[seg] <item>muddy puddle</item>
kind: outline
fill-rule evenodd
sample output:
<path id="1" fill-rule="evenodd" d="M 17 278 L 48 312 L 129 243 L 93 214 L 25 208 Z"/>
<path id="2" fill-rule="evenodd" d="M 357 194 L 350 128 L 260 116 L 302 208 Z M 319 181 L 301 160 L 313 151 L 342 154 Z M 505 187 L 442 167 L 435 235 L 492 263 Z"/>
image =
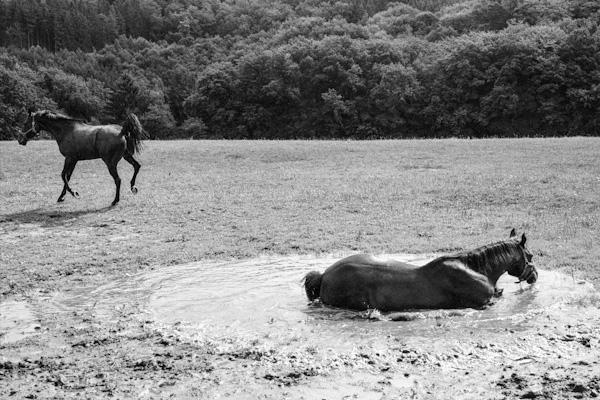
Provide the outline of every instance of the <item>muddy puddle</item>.
<path id="1" fill-rule="evenodd" d="M 6 344 L 13 343 L 37 333 L 40 327 L 39 323 L 31 308 L 26 302 L 10 300 L 0 303 L 0 344 Z"/>
<path id="2" fill-rule="evenodd" d="M 91 383 L 103 366 L 115 379 L 115 387 L 140 393 L 139 398 L 174 398 L 297 399 L 398 398 L 439 399 L 570 398 L 574 391 L 589 397 L 600 392 L 599 361 L 600 296 L 591 284 L 576 279 L 569 274 L 541 269 L 535 286 L 515 284 L 515 278 L 506 275 L 498 282 L 505 294 L 484 310 L 418 310 L 400 313 L 356 312 L 307 303 L 301 279 L 311 270 L 322 271 L 347 254 L 324 257 L 298 256 L 265 257 L 234 261 L 207 261 L 159 268 L 115 280 L 99 287 L 74 289 L 40 298 L 33 310 L 22 304 L 0 303 L 0 331 L 10 325 L 14 341 L 22 338 L 37 311 L 49 317 L 42 319 L 43 332 L 58 323 L 58 344 L 70 343 L 71 358 L 90 362 Z M 384 257 L 422 265 L 434 256 L 397 254 Z M 77 381 L 80 370 L 65 374 L 61 382 Z M 143 375 L 143 384 L 131 378 Z M 86 389 L 94 395 L 94 386 Z M 38 340 L 48 339 L 41 333 Z"/>
<path id="3" fill-rule="evenodd" d="M 188 332 L 200 336 L 220 337 L 243 336 L 271 340 L 281 346 L 294 346 L 299 342 L 341 350 L 363 345 L 373 347 L 383 339 L 444 338 L 448 341 L 459 340 L 468 332 L 472 335 L 534 329 L 556 324 L 576 324 L 580 321 L 598 318 L 599 297 L 592 285 L 560 272 L 540 270 L 538 282 L 533 286 L 515 283 L 515 278 L 504 274 L 497 285 L 505 291 L 493 305 L 483 310 L 420 310 L 400 313 L 358 312 L 337 309 L 307 303 L 302 284 L 302 277 L 310 270 L 322 271 L 341 257 L 324 257 L 297 256 L 293 257 L 267 257 L 243 261 L 223 262 L 200 262 L 170 267 L 128 277 L 95 289 L 60 299 L 60 306 L 65 309 L 77 310 L 86 309 L 98 317 L 111 318 L 118 314 L 124 304 L 137 304 L 150 320 L 169 326 L 185 326 Z M 381 257 L 395 259 L 419 265 L 426 263 L 432 256 L 397 254 Z"/>

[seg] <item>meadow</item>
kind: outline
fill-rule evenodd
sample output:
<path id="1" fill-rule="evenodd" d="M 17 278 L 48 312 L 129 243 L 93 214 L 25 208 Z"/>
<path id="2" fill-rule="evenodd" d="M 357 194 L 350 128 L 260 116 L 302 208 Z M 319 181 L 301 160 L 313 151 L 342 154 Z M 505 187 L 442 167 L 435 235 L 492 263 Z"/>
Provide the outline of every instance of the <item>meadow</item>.
<path id="1" fill-rule="evenodd" d="M 505 238 L 512 227 L 527 234 L 539 268 L 564 269 L 593 281 L 599 280 L 600 194 L 600 140 L 596 138 L 561 138 L 557 139 L 524 139 L 371 141 L 149 141 L 139 159 L 143 165 L 138 180 L 139 195 L 132 195 L 127 186 L 133 169 L 123 161 L 118 166 L 123 183 L 121 204 L 108 208 L 115 189 L 112 180 L 101 160 L 79 162 L 70 183 L 82 198 L 67 197 L 63 204 L 55 203 L 62 186 L 60 176 L 63 160 L 54 141 L 35 141 L 22 148 L 15 142 L 0 142 L 0 224 L 2 239 L 0 294 L 22 293 L 31 288 L 60 289 L 61 285 L 96 282 L 110 276 L 151 268 L 207 259 L 236 259 L 275 254 L 380 253 L 443 253 L 468 249 Z"/>
<path id="2" fill-rule="evenodd" d="M 268 399 L 339 398 L 343 396 L 432 399 L 455 398 L 552 398 L 595 397 L 599 394 L 597 296 L 583 293 L 581 308 L 556 320 L 540 318 L 540 325 L 526 331 L 517 328 L 459 332 L 458 342 L 448 333 L 460 319 L 437 320 L 431 329 L 436 340 L 403 337 L 401 325 L 375 324 L 365 319 L 352 320 L 362 329 L 373 329 L 373 344 L 358 342 L 352 351 L 335 351 L 267 327 L 268 335 L 242 335 L 226 330 L 215 336 L 197 328 L 187 331 L 185 323 L 166 324 L 153 320 L 145 300 L 132 296 L 123 302 L 116 292 L 105 291 L 114 302 L 108 309 L 97 306 L 97 287 L 118 280 L 136 283 L 136 277 L 157 272 L 167 280 L 178 264 L 196 261 L 218 268 L 224 261 L 253 259 L 260 256 L 312 255 L 334 257 L 360 252 L 383 253 L 447 253 L 491 243 L 508 237 L 511 227 L 526 234 L 538 268 L 563 271 L 575 281 L 599 282 L 600 138 L 529 139 L 374 141 L 150 141 L 142 154 L 137 196 L 127 190 L 132 168 L 122 161 L 119 169 L 123 184 L 121 203 L 110 208 L 115 184 L 100 160 L 78 163 L 70 184 L 82 197 L 57 204 L 63 159 L 53 141 L 32 141 L 25 148 L 14 142 L 0 142 L 0 328 L 22 323 L 29 333 L 16 341 L 3 342 L 5 332 L 0 332 L 0 397 L 39 398 L 263 398 Z M 300 321 L 300 326 L 318 331 L 320 321 Z M 300 281 L 291 296 L 304 297 Z M 377 334 L 386 326 L 397 334 Z M 84 292 L 92 303 L 80 302 Z"/>

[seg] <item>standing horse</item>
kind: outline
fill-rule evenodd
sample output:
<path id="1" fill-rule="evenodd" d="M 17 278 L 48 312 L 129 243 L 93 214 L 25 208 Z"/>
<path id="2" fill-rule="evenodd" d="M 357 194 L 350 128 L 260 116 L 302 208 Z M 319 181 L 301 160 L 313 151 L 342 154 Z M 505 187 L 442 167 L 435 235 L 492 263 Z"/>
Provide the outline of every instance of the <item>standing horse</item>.
<path id="1" fill-rule="evenodd" d="M 26 122 L 23 128 L 24 133 L 19 137 L 18 142 L 22 145 L 26 145 L 27 141 L 35 136 L 42 130 L 50 133 L 58 143 L 59 150 L 65 158 L 64 166 L 61 176 L 64 183 L 63 189 L 57 201 L 62 202 L 67 191 L 74 197 L 79 197 L 78 193 L 73 191 L 69 185 L 69 180 L 78 161 L 101 158 L 107 166 L 116 186 L 116 194 L 112 203 L 113 207 L 119 202 L 121 180 L 118 174 L 117 167 L 118 162 L 123 158 L 133 166 L 134 172 L 131 181 L 131 192 L 136 193 L 135 181 L 140 168 L 139 162 L 132 155 L 141 151 L 141 141 L 144 137 L 144 131 L 137 117 L 131 112 L 127 117 L 122 127 L 118 125 L 90 125 L 81 120 L 44 110 L 35 112 L 30 111 Z"/>
<path id="2" fill-rule="evenodd" d="M 532 254 L 525 248 L 526 238 L 524 233 L 518 240 L 513 229 L 508 240 L 495 243 L 472 250 L 438 258 L 421 267 L 393 260 L 382 261 L 366 254 L 354 255 L 340 260 L 325 270 L 323 274 L 316 271 L 309 272 L 305 278 L 305 291 L 310 301 L 320 298 L 323 303 L 328 305 L 359 310 L 374 308 L 384 311 L 396 311 L 410 309 L 455 308 L 471 307 L 480 308 L 486 305 L 495 294 L 499 296 L 502 292 L 496 289 L 496 282 L 505 271 L 532 285 L 537 279 L 537 270 L 531 262 Z"/>

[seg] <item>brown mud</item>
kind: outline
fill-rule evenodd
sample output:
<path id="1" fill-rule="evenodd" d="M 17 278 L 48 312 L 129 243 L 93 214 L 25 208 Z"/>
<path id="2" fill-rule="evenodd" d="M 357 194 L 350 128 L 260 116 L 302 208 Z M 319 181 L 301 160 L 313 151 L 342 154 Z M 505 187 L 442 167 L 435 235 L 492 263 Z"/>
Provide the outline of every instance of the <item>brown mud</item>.
<path id="1" fill-rule="evenodd" d="M 369 399 L 414 398 L 418 399 L 591 398 L 600 395 L 600 311 L 600 296 L 590 284 L 556 272 L 540 271 L 540 281 L 532 287 L 520 287 L 511 276 L 500 281 L 506 292 L 495 304 L 484 310 L 427 311 L 381 314 L 376 311 L 354 312 L 307 304 L 300 282 L 303 273 L 313 268 L 324 269 L 335 257 L 263 257 L 244 261 L 191 263 L 132 275 L 96 287 L 76 288 L 60 292 L 31 294 L 26 302 L 3 302 L 1 310 L 0 368 L 1 398 L 73 398 L 77 397 L 196 398 L 335 399 L 352 398 Z M 420 257 L 402 255 L 394 257 L 417 263 L 425 261 Z"/>

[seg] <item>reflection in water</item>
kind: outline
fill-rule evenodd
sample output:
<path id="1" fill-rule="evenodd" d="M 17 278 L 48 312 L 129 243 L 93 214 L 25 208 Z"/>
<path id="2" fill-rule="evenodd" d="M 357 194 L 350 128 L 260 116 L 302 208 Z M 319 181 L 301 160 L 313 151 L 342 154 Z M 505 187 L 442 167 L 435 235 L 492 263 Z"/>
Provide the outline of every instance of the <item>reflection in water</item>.
<path id="1" fill-rule="evenodd" d="M 598 297 L 591 284 L 576 281 L 571 277 L 557 272 L 540 270 L 538 282 L 533 286 L 515 283 L 515 278 L 505 274 L 498 283 L 505 293 L 493 305 L 483 310 L 420 310 L 400 313 L 358 312 L 337 309 L 308 303 L 303 290 L 302 279 L 307 272 L 314 269 L 322 271 L 341 257 L 318 258 L 307 256 L 290 257 L 268 257 L 236 262 L 200 262 L 171 267 L 142 274 L 109 284 L 64 301 L 63 306 L 79 306 L 93 303 L 95 313 L 110 313 L 117 305 L 141 301 L 156 321 L 169 324 L 182 321 L 191 324 L 199 331 L 213 335 L 249 334 L 277 339 L 283 343 L 302 336 L 315 344 L 337 347 L 360 343 L 371 345 L 382 337 L 441 336 L 458 338 L 466 331 L 499 331 L 529 328 L 552 319 L 567 323 L 572 318 L 582 318 L 582 311 L 573 312 L 584 297 Z M 389 258 L 420 265 L 431 259 L 416 255 L 393 255 Z M 591 307 L 585 311 L 598 313 L 597 308 Z"/>

